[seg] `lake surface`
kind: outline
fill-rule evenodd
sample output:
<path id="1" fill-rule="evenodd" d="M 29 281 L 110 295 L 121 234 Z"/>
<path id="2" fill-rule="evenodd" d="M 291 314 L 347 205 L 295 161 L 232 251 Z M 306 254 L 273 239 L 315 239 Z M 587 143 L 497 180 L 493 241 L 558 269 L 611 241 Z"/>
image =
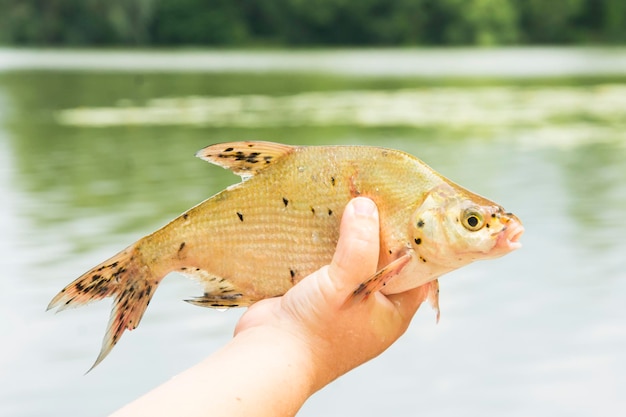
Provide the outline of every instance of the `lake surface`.
<path id="1" fill-rule="evenodd" d="M 315 73 L 278 65 L 250 70 L 244 58 L 230 68 L 154 69 L 154 63 L 99 69 L 92 62 L 105 62 L 110 55 L 80 50 L 62 65 L 49 66 L 55 51 L 28 51 L 28 66 L 19 52 L 4 50 L 0 58 L 0 152 L 0 416 L 105 415 L 209 355 L 229 340 L 241 310 L 221 312 L 198 308 L 179 301 L 200 294 L 200 286 L 173 273 L 161 284 L 138 330 L 127 335 L 100 366 L 84 376 L 97 355 L 109 316 L 109 300 L 58 314 L 44 312 L 49 300 L 64 286 L 80 274 L 239 178 L 193 157 L 195 151 L 211 143 L 254 139 L 299 144 L 355 144 L 387 146 L 411 152 L 451 179 L 498 202 L 521 218 L 526 228 L 522 249 L 501 259 L 471 265 L 441 278 L 441 322 L 426 305 L 419 311 L 407 333 L 383 355 L 331 384 L 311 399 L 300 412 L 300 416 L 583 416 L 618 415 L 626 409 L 626 136 L 626 71 L 609 59 L 604 70 L 573 74 L 566 65 L 557 78 L 550 63 L 541 74 L 541 61 L 532 61 L 532 73 L 506 74 L 441 74 L 435 77 L 409 71 L 414 62 L 436 60 L 432 53 L 415 58 L 415 51 L 406 51 L 402 77 L 390 70 L 355 71 L 350 68 L 373 68 L 387 56 L 379 51 L 356 51 L 359 60 L 340 69 L 312 67 Z M 177 53 L 151 53 L 160 62 L 176 62 Z M 267 62 L 289 61 L 291 53 L 272 52 Z M 299 52 L 299 60 L 316 62 L 316 53 Z M 435 51 L 443 68 L 451 57 L 444 51 Z M 476 62 L 483 52 L 462 51 Z M 582 63 L 589 53 L 586 49 L 577 56 Z M 403 51 L 392 52 L 398 63 Z"/>

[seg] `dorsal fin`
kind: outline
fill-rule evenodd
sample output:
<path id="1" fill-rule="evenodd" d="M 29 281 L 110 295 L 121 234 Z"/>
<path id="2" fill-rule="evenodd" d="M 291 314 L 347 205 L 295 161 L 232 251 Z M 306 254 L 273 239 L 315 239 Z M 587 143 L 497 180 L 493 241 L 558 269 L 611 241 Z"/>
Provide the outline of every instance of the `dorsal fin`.
<path id="1" fill-rule="evenodd" d="M 257 141 L 242 141 L 240 142 L 235 142 L 215 144 L 202 149 L 196 153 L 197 157 L 230 170 L 234 173 L 245 178 L 253 175 L 272 164 L 278 159 L 294 151 L 295 147 L 287 145 L 269 142 Z"/>

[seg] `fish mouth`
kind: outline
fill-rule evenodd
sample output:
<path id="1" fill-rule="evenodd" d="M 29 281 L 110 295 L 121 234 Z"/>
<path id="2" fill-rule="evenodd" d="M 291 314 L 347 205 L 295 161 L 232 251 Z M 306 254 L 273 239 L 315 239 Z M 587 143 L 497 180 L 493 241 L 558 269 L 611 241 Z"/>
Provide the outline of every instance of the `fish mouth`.
<path id="1" fill-rule="evenodd" d="M 507 240 L 509 247 L 513 250 L 520 248 L 523 245 L 519 241 L 525 230 L 523 226 L 518 221 L 513 224 L 508 226 L 505 235 L 505 239 Z"/>
<path id="2" fill-rule="evenodd" d="M 497 246 L 511 251 L 518 249 L 523 245 L 519 241 L 525 230 L 523 226 L 519 220 L 512 214 L 506 221 L 504 228 L 500 232 L 498 237 Z"/>

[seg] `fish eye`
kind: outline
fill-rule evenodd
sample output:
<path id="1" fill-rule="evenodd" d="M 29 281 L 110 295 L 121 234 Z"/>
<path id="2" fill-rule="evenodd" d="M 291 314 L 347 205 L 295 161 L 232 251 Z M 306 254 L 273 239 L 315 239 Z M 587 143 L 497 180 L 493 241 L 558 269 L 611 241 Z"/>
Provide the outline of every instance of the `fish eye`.
<path id="1" fill-rule="evenodd" d="M 470 231 L 477 231 L 483 228 L 485 224 L 485 221 L 482 213 L 475 208 L 471 208 L 464 210 L 462 217 L 462 223 L 465 228 Z"/>

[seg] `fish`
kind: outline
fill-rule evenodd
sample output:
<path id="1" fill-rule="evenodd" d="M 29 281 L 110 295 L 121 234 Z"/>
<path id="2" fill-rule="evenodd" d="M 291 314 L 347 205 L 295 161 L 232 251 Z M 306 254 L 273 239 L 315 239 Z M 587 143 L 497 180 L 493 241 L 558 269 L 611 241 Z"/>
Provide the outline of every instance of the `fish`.
<path id="1" fill-rule="evenodd" d="M 351 199 L 358 196 L 370 198 L 378 206 L 380 222 L 380 246 L 377 272 L 354 289 L 346 303 L 360 302 L 376 291 L 391 295 L 424 286 L 422 293 L 439 314 L 439 276 L 475 261 L 499 257 L 521 247 L 519 240 L 524 230 L 519 219 L 496 203 L 469 191 L 439 174 L 418 158 L 403 151 L 371 146 L 296 146 L 260 141 L 243 141 L 209 145 L 195 155 L 241 176 L 242 180 L 191 208 L 158 230 L 144 237 L 88 271 L 60 291 L 47 307 L 59 311 L 109 297 L 114 298 L 111 314 L 100 352 L 91 369 L 100 363 L 117 343 L 124 332 L 137 327 L 159 283 L 172 271 L 200 281 L 205 293 L 187 301 L 194 305 L 221 309 L 248 306 L 262 299 L 281 296 L 305 277 L 331 261 L 339 235 L 339 225 L 344 208 Z"/>

